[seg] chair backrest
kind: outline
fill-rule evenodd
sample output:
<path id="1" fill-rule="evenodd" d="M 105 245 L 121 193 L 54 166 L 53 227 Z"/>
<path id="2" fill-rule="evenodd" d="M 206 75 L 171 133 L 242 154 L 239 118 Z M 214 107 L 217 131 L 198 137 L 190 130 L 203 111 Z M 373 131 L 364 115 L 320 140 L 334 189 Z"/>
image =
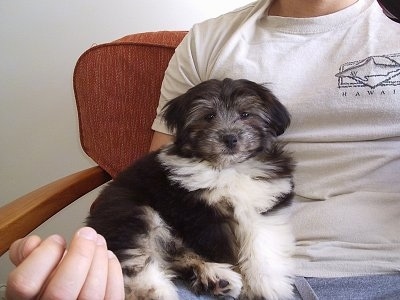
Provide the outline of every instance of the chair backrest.
<path id="1" fill-rule="evenodd" d="M 127 36 L 113 42 L 92 47 L 81 55 L 77 63 L 74 72 L 73 82 L 78 111 L 81 144 L 85 152 L 101 167 L 113 177 L 136 159 L 148 152 L 152 136 L 151 125 L 156 113 L 160 92 L 161 83 L 169 61 L 175 49 L 187 32 L 178 31 L 163 31 L 134 34 Z"/>

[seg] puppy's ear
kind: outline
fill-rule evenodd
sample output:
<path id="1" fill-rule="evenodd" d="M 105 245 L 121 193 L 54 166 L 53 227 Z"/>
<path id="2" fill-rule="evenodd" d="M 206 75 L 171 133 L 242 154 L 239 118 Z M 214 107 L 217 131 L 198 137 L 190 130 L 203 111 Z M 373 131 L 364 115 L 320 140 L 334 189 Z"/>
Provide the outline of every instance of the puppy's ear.
<path id="1" fill-rule="evenodd" d="M 259 88 L 257 90 L 259 95 L 263 100 L 265 105 L 266 113 L 265 119 L 268 125 L 274 132 L 276 136 L 282 135 L 290 124 L 290 115 L 285 107 L 269 89 L 261 85 L 258 85 Z"/>
<path id="2" fill-rule="evenodd" d="M 162 116 L 164 119 L 168 129 L 172 132 L 176 132 L 181 131 L 184 125 L 186 113 L 185 98 L 185 94 L 182 95 L 169 101 L 165 105 L 162 110 Z"/>
<path id="3" fill-rule="evenodd" d="M 270 97 L 272 97 L 272 106 L 270 107 L 271 113 L 271 117 L 270 115 L 271 120 L 270 127 L 274 129 L 275 130 L 276 136 L 278 136 L 284 133 L 287 128 L 290 124 L 290 115 L 286 108 L 274 95 L 270 94 Z"/>

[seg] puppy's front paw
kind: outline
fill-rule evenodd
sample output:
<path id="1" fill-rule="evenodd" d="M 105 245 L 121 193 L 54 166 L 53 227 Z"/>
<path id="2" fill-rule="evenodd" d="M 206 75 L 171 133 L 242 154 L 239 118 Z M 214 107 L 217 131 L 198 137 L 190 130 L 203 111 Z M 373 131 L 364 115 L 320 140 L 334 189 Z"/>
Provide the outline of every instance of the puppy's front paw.
<path id="1" fill-rule="evenodd" d="M 175 290 L 173 290 L 170 288 L 150 287 L 152 288 L 138 288 L 134 290 L 126 291 L 125 299 L 128 300 L 178 300 L 178 296 Z"/>
<path id="2" fill-rule="evenodd" d="M 153 262 L 146 265 L 143 270 L 139 272 L 136 276 L 130 276 L 125 274 L 124 278 L 125 288 L 125 300 L 178 300 L 179 298 L 175 286 L 171 280 L 172 276 L 165 273 L 163 269 L 159 267 L 158 262 Z"/>
<path id="3" fill-rule="evenodd" d="M 232 266 L 228 264 L 212 263 L 207 262 L 199 269 L 195 271 L 195 277 L 192 283 L 193 289 L 197 292 L 206 291 L 210 292 L 214 295 L 219 296 L 229 296 L 237 299 L 240 294 L 242 287 L 242 279 L 240 274 L 232 270 Z"/>
<path id="4" fill-rule="evenodd" d="M 269 280 L 261 276 L 256 280 L 252 282 L 248 282 L 244 288 L 240 296 L 240 300 L 288 300 L 293 298 L 293 287 L 291 278 L 286 278 L 282 280 L 270 279 Z"/>

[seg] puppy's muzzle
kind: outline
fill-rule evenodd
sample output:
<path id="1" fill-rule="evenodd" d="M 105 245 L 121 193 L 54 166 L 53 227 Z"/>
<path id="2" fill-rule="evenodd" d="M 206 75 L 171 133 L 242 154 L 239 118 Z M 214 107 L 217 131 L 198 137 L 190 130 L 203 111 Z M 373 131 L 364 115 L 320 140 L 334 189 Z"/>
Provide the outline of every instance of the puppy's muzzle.
<path id="1" fill-rule="evenodd" d="M 236 146 L 238 142 L 238 138 L 237 135 L 231 134 L 226 134 L 222 136 L 222 140 L 225 145 L 228 149 L 233 150 Z"/>

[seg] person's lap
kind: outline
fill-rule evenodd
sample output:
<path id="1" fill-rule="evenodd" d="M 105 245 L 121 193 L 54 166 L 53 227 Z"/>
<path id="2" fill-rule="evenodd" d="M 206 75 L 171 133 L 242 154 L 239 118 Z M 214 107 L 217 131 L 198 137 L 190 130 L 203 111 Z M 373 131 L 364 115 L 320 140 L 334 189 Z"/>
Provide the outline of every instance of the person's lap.
<path id="1" fill-rule="evenodd" d="M 296 286 L 294 299 L 298 299 L 309 300 L 313 299 L 326 300 L 330 299 L 341 300 L 345 300 L 349 299 L 354 300 L 375 300 L 379 299 L 390 300 L 400 299 L 400 273 L 396 274 L 376 275 L 352 277 L 332 278 L 305 278 L 306 282 L 301 278 L 296 279 Z M 197 295 L 191 292 L 189 288 L 183 283 L 179 281 L 176 283 L 180 299 L 187 300 L 201 300 L 222 299 L 208 295 Z M 309 286 L 312 290 L 307 290 Z"/>
<path id="2" fill-rule="evenodd" d="M 307 280 L 317 296 L 319 300 L 330 299 L 341 300 L 339 299 L 364 300 L 380 299 L 389 300 L 400 299 L 400 273 L 396 274 L 380 275 L 375 275 L 355 277 L 333 278 L 307 278 Z"/>

